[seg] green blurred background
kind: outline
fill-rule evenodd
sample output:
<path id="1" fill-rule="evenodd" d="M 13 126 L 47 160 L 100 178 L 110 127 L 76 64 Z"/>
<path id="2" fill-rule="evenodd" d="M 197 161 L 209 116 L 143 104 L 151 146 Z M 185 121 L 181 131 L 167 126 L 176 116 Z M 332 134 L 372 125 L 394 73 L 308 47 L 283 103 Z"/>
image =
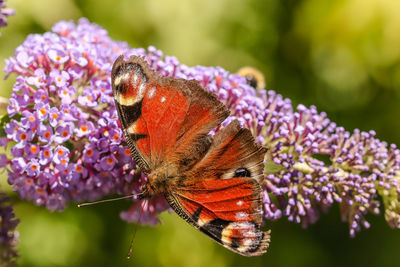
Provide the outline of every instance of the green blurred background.
<path id="1" fill-rule="evenodd" d="M 291 99 L 294 104 L 316 105 L 320 111 L 326 111 L 331 119 L 347 129 L 375 130 L 379 138 L 388 142 L 400 144 L 400 37 L 400 0 L 350 0 L 346 1 L 320 0 L 185 0 L 121 0 L 117 1 L 75 0 L 7 0 L 7 6 L 16 9 L 17 15 L 8 18 L 9 26 L 1 30 L 3 35 L 0 39 L 0 69 L 4 67 L 4 58 L 10 57 L 17 46 L 22 43 L 28 34 L 48 32 L 56 21 L 85 17 L 105 28 L 113 39 L 126 41 L 133 47 L 155 46 L 168 55 L 175 55 L 181 62 L 190 66 L 199 64 L 213 66 L 219 65 L 232 72 L 246 65 L 254 66 L 265 74 L 268 89 L 273 89 Z M 306 229 L 284 220 L 266 223 L 272 230 L 272 242 L 267 255 L 255 258 L 247 258 L 236 255 L 216 244 L 172 213 L 161 214 L 162 224 L 155 227 L 140 227 L 135 240 L 132 260 L 125 259 L 134 226 L 119 220 L 119 212 L 129 206 L 129 202 L 117 202 L 79 209 L 72 205 L 62 213 L 51 213 L 30 203 L 20 201 L 15 195 L 16 212 L 21 221 L 18 230 L 20 234 L 20 266 L 203 266 L 211 267 L 240 266 L 400 266 L 400 231 L 390 229 L 382 216 L 366 216 L 372 224 L 372 229 L 362 231 L 353 240 L 349 237 L 347 223 L 341 222 L 338 205 L 334 207 L 314 225 Z M 0 81 L 0 96 L 9 97 L 15 75 L 4 81 Z M 1 177 L 2 188 L 10 191 L 4 172 Z"/>

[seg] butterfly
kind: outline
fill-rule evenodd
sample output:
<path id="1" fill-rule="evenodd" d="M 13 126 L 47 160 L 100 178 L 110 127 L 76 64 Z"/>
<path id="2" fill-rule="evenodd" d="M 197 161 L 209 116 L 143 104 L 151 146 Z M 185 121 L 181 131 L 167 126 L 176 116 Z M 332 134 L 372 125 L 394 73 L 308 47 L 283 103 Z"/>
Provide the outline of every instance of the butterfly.
<path id="1" fill-rule="evenodd" d="M 250 130 L 241 127 L 237 119 L 220 130 L 213 136 L 209 135 L 210 131 L 220 125 L 229 116 L 229 110 L 214 94 L 201 87 L 198 81 L 165 77 L 152 70 L 143 57 L 131 56 L 126 62 L 121 55 L 114 63 L 112 69 L 112 86 L 115 103 L 123 131 L 134 161 L 148 177 L 147 183 L 142 188 L 141 198 L 147 198 L 159 194 L 163 195 L 174 211 L 187 222 L 223 246 L 239 254 L 246 256 L 256 256 L 265 253 L 270 241 L 270 231 L 264 232 L 260 230 L 262 219 L 262 192 L 260 184 L 263 178 L 263 160 L 266 149 L 256 144 Z"/>

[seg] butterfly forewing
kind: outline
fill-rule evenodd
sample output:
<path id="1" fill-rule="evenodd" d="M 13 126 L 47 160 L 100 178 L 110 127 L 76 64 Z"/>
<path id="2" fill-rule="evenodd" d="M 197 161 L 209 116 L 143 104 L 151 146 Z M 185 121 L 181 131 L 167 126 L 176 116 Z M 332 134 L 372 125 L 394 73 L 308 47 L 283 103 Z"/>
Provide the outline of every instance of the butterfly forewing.
<path id="1" fill-rule="evenodd" d="M 140 57 L 132 56 L 128 61 L 124 61 L 121 55 L 114 64 L 112 72 L 112 82 L 114 95 L 117 108 L 127 141 L 131 144 L 132 153 L 143 169 L 149 170 L 161 165 L 163 161 L 167 160 L 171 161 L 186 158 L 183 165 L 190 165 L 189 155 L 193 156 L 194 151 L 198 154 L 197 158 L 207 151 L 199 151 L 199 143 L 201 148 L 208 142 L 206 135 L 227 117 L 229 113 L 226 107 L 210 93 L 201 88 L 198 82 L 168 77 L 161 77 L 149 68 L 148 64 Z"/>
<path id="2" fill-rule="evenodd" d="M 127 62 L 123 61 L 123 56 L 120 56 L 115 62 L 112 69 L 112 84 L 114 97 L 116 106 L 125 137 L 134 159 L 143 170 L 150 170 L 150 139 L 146 121 L 143 118 L 142 114 L 143 100 L 149 79 L 150 70 L 147 65 L 142 62 L 137 62 L 133 61 Z"/>

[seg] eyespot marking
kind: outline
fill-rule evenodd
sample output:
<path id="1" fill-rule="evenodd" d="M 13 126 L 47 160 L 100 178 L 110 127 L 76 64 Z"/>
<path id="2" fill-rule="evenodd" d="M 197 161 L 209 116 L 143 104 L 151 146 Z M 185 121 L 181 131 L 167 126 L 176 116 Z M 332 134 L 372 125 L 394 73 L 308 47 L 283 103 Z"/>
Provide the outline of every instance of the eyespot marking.
<path id="1" fill-rule="evenodd" d="M 256 170 L 254 166 L 246 166 L 244 167 L 243 167 L 235 169 L 231 169 L 228 171 L 222 174 L 220 178 L 223 179 L 228 179 L 242 177 L 247 177 L 251 178 L 252 177 L 251 174 L 256 172 Z"/>
<path id="2" fill-rule="evenodd" d="M 251 177 L 251 175 L 250 171 L 246 168 L 240 168 L 236 170 L 234 176 L 235 177 Z"/>

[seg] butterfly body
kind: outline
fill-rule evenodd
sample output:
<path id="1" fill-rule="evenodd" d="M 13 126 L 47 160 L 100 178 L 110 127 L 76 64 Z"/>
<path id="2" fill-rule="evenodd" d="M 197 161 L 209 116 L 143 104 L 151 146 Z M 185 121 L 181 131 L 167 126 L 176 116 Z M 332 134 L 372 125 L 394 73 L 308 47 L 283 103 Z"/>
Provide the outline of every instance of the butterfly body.
<path id="1" fill-rule="evenodd" d="M 208 135 L 210 131 L 218 126 L 229 114 L 227 108 L 211 93 L 202 88 L 197 81 L 163 77 L 154 72 L 142 58 L 133 56 L 126 62 L 121 55 L 114 64 L 112 71 L 112 84 L 115 101 L 124 133 L 133 157 L 141 170 L 147 174 L 148 180 L 143 189 L 142 197 L 150 197 L 154 195 L 162 194 L 176 213 L 192 225 L 225 247 L 241 255 L 252 256 L 264 254 L 269 243 L 269 232 L 262 232 L 260 228 L 262 217 L 262 197 L 260 184 L 263 176 L 263 160 L 265 149 L 256 144 L 249 130 L 241 128 L 238 122 L 234 121 L 217 132 L 214 137 Z"/>

